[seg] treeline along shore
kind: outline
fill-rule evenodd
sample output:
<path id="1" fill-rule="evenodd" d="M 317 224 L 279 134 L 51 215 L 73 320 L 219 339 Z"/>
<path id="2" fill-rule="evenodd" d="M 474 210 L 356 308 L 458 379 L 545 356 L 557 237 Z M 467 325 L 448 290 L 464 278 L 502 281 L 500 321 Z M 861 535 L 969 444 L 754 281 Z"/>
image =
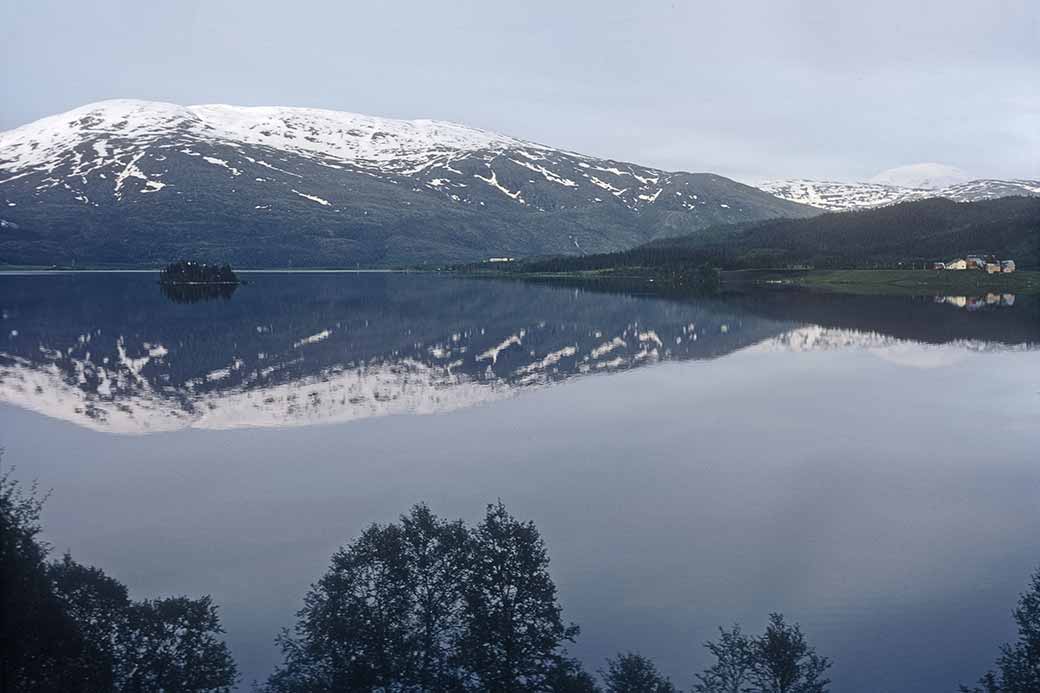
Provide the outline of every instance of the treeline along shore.
<path id="1" fill-rule="evenodd" d="M 870 292 L 883 286 L 887 291 L 940 291 L 967 293 L 981 289 L 1040 293 L 1040 198 L 1015 197 L 960 204 L 946 199 L 929 199 L 864 211 L 831 213 L 805 219 L 780 219 L 716 226 L 686 235 L 662 238 L 623 252 L 536 258 L 470 264 L 454 268 L 465 273 L 532 278 L 570 277 L 591 280 L 632 280 L 711 289 L 707 267 L 723 270 L 722 282 L 802 285 L 829 290 Z M 1012 260 L 1018 271 L 1006 274 L 931 269 L 941 261 L 974 255 Z"/>

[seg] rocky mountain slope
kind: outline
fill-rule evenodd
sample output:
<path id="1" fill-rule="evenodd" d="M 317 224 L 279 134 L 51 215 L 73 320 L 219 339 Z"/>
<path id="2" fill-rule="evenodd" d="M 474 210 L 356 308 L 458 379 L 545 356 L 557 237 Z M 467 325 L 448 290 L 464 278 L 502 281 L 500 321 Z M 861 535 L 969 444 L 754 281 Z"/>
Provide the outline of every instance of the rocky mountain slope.
<path id="1" fill-rule="evenodd" d="M 617 161 L 600 159 L 455 124 L 428 120 L 404 121 L 313 109 L 178 105 L 120 99 L 92 104 L 0 134 L 0 263 L 151 265 L 185 256 L 231 262 L 239 266 L 374 266 L 478 260 L 498 256 L 577 253 L 622 249 L 658 237 L 688 233 L 711 225 L 780 216 L 805 217 L 818 211 L 713 174 L 673 173 Z"/>
<path id="2" fill-rule="evenodd" d="M 830 211 L 841 211 L 872 208 L 935 197 L 943 197 L 959 202 L 971 202 L 1013 196 L 1040 196 L 1040 180 L 1006 180 L 982 179 L 953 184 L 937 188 L 909 187 L 873 182 L 852 183 L 798 179 L 764 181 L 758 187 L 780 198 Z"/>

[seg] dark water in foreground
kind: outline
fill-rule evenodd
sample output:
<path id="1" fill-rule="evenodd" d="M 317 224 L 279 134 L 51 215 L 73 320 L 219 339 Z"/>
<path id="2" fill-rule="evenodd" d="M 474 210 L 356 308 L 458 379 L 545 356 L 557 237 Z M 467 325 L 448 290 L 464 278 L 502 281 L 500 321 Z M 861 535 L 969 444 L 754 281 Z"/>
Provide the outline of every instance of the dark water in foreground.
<path id="1" fill-rule="evenodd" d="M 374 274 L 258 274 L 228 299 L 164 296 L 149 274 L 0 276 L 0 442 L 19 476 L 55 489 L 45 513 L 47 539 L 126 582 L 136 596 L 210 593 L 220 605 L 230 644 L 248 681 L 266 676 L 277 656 L 272 637 L 291 620 L 308 585 L 324 571 L 331 553 L 372 521 L 388 521 L 421 499 L 442 515 L 477 521 L 486 503 L 501 497 L 514 514 L 536 522 L 548 545 L 566 617 L 584 628 L 574 650 L 593 670 L 618 649 L 651 655 L 682 688 L 706 662 L 700 643 L 734 620 L 757 632 L 772 609 L 800 622 L 821 653 L 834 658 L 834 691 L 949 691 L 976 678 L 1012 633 L 1010 610 L 1040 558 L 1040 325 L 1037 303 L 1023 297 L 871 298 L 775 293 L 689 301 L 447 277 Z"/>

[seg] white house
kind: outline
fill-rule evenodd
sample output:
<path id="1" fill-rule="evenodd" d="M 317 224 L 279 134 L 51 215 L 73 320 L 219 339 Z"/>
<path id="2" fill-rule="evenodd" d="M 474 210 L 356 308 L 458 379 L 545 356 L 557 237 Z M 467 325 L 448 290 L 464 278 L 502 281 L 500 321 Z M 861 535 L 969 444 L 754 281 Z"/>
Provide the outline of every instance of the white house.
<path id="1" fill-rule="evenodd" d="M 1016 266 L 1014 260 L 1005 260 L 1001 262 L 1001 271 L 1004 273 L 1012 273 L 1016 271 Z"/>
<path id="2" fill-rule="evenodd" d="M 958 259 L 950 262 L 945 265 L 947 270 L 966 270 L 968 266 L 966 259 Z"/>

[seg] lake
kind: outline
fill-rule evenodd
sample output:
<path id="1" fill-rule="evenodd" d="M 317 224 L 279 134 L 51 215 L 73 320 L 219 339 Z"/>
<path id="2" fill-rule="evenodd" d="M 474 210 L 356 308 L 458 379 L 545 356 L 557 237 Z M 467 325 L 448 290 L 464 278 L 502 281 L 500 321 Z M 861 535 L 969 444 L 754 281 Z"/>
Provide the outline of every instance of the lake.
<path id="1" fill-rule="evenodd" d="M 266 677 L 279 657 L 272 639 L 292 620 L 310 583 L 324 573 L 331 553 L 372 522 L 388 522 L 420 500 L 442 516 L 475 521 L 499 498 L 516 516 L 536 522 L 547 544 L 566 619 L 583 627 L 572 651 L 593 671 L 618 650 L 640 650 L 685 689 L 708 660 L 700 643 L 734 621 L 757 633 L 772 610 L 798 621 L 821 653 L 834 659 L 834 691 L 949 691 L 978 677 L 1014 632 L 1009 612 L 1040 560 L 1040 309 L 1035 297 L 1003 295 L 964 297 L 838 296 L 796 291 L 750 291 L 706 299 L 419 274 L 361 273 L 256 273 L 226 296 L 166 295 L 148 273 L 0 274 L 0 444 L 17 477 L 53 490 L 44 512 L 46 540 L 127 583 L 134 597 L 213 594 L 246 683 Z"/>

